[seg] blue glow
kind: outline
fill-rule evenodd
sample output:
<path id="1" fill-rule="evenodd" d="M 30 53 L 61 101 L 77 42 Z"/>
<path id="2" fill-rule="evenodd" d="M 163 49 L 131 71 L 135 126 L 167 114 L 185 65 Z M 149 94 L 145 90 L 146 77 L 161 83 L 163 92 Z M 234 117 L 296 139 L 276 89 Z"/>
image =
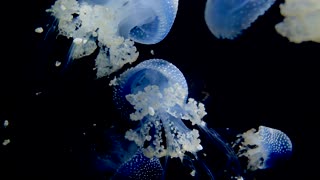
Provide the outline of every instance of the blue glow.
<path id="1" fill-rule="evenodd" d="M 149 158 L 144 156 L 141 150 L 138 150 L 136 154 L 129 160 L 120 166 L 112 178 L 113 180 L 132 179 L 141 180 L 145 179 L 149 179 L 156 180 L 161 179 L 163 171 L 162 166 L 158 158 L 154 157 L 153 158 Z"/>
<path id="2" fill-rule="evenodd" d="M 135 128 L 128 130 L 125 134 L 126 139 L 135 143 L 142 151 L 145 156 L 151 158 L 155 157 L 160 158 L 165 157 L 178 158 L 183 162 L 189 162 L 190 174 L 193 176 L 204 176 L 197 173 L 199 165 L 204 172 L 205 177 L 214 178 L 213 170 L 205 163 L 206 150 L 203 149 L 200 139 L 205 139 L 209 143 L 219 148 L 221 155 L 226 156 L 226 164 L 221 166 L 234 172 L 231 173 L 236 177 L 240 177 L 240 168 L 237 157 L 233 150 L 219 135 L 215 130 L 208 128 L 202 119 L 206 114 L 204 105 L 188 97 L 188 85 L 181 71 L 171 63 L 165 60 L 159 59 L 150 59 L 143 62 L 134 67 L 129 69 L 113 80 L 109 83 L 114 86 L 114 100 L 119 110 L 130 118 L 127 119 L 137 124 Z M 205 136 L 200 138 L 200 132 Z M 229 163 L 234 165 L 225 165 Z M 185 123 L 189 123 L 188 127 Z"/>
<path id="3" fill-rule="evenodd" d="M 243 156 L 249 159 L 248 160 L 247 169 L 253 171 L 259 169 L 266 169 L 275 166 L 280 162 L 287 159 L 291 156 L 292 152 L 292 144 L 290 138 L 283 132 L 279 130 L 263 126 L 259 126 L 259 130 L 251 129 L 240 135 L 238 141 L 241 142 L 240 148 L 238 152 L 238 156 L 241 157 Z"/>
<path id="4" fill-rule="evenodd" d="M 196 129 L 190 130 L 183 122 L 183 120 L 189 120 L 193 125 L 203 123 L 202 118 L 206 113 L 204 109 L 204 105 L 190 98 L 187 101 L 188 91 L 188 87 L 185 79 L 183 75 L 177 67 L 167 61 L 160 59 L 153 59 L 142 62 L 135 67 L 129 69 L 122 74 L 119 78 L 115 79 L 112 83 L 115 87 L 115 102 L 120 109 L 130 106 L 133 107 L 130 117 L 130 121 L 139 121 L 141 122 L 138 128 L 128 130 L 125 137 L 130 140 L 135 142 L 138 146 L 143 147 L 148 144 L 143 150 L 146 156 L 151 157 L 155 156 L 160 157 L 167 156 L 183 158 L 185 152 L 195 153 L 203 148 L 200 144 L 199 133 Z M 163 139 L 162 134 L 166 136 L 166 139 Z M 129 102 L 130 104 L 126 103 L 125 100 Z"/>
<path id="5" fill-rule="evenodd" d="M 275 0 L 207 0 L 205 11 L 205 20 L 208 27 L 212 34 L 218 38 L 234 39 L 236 37 L 244 30 L 251 26 L 251 25 L 258 17 L 258 16 L 262 15 L 274 4 Z"/>
<path id="6" fill-rule="evenodd" d="M 108 0 L 104 1 L 100 0 L 58 0 L 46 11 L 55 18 L 55 26 L 61 36 L 72 39 L 72 43 L 68 55 L 66 66 L 70 64 L 71 60 L 82 58 L 90 55 L 97 51 L 95 62 L 97 70 L 97 78 L 107 76 L 117 71 L 122 68 L 124 64 L 136 61 L 139 55 L 137 49 L 134 45 L 135 42 L 143 44 L 155 44 L 163 40 L 170 31 L 176 16 L 178 8 L 178 0 Z"/>

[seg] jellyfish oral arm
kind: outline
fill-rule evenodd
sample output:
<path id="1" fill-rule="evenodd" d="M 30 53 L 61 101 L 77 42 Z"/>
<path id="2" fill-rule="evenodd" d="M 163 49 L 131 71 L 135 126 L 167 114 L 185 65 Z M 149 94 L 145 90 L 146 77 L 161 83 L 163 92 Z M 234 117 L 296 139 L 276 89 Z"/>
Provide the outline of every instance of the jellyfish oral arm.
<path id="1" fill-rule="evenodd" d="M 146 141 L 153 141 L 143 152 L 148 156 L 155 156 L 159 157 L 166 156 L 183 158 L 185 152 L 195 153 L 203 148 L 201 147 L 198 131 L 194 129 L 192 130 L 188 129 L 180 119 L 182 115 L 185 119 L 195 120 L 191 123 L 196 123 L 197 118 L 201 118 L 205 111 L 200 108 L 196 108 L 196 101 L 192 100 L 192 105 L 186 105 L 185 112 L 191 112 L 192 108 L 194 112 L 192 118 L 190 114 L 181 114 L 183 108 L 178 105 L 183 103 L 185 93 L 181 93 L 181 91 L 176 91 L 182 88 L 176 83 L 175 90 L 170 87 L 163 91 L 167 93 L 161 94 L 158 86 L 146 86 L 144 92 L 139 91 L 136 95 L 130 94 L 126 96 L 127 100 L 132 104 L 136 111 L 130 115 L 130 119 L 135 121 L 142 120 L 144 125 L 135 130 L 130 129 L 126 134 L 126 138 L 136 142 L 136 144 L 142 147 Z M 161 132 L 162 126 L 166 135 L 166 145 L 160 143 L 165 141 L 162 139 Z M 151 128 L 155 128 L 155 134 L 150 134 L 149 132 Z M 150 113 L 150 109 L 152 109 L 152 113 Z M 175 94 L 171 92 L 178 92 Z M 203 113 L 196 113 L 201 112 Z"/>
<path id="2" fill-rule="evenodd" d="M 315 42 L 320 43 L 320 1 L 316 0 L 285 0 L 285 3 L 280 5 L 281 14 L 284 16 L 284 20 L 276 25 L 275 28 L 278 33 L 284 37 L 288 38 L 290 42 L 299 43 L 306 41 L 311 41 Z"/>

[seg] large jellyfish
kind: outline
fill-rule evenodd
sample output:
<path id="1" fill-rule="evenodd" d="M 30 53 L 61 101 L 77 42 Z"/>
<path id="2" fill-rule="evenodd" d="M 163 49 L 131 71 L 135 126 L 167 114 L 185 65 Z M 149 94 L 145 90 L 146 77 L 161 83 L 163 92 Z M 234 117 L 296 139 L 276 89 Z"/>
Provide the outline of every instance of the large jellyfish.
<path id="1" fill-rule="evenodd" d="M 283 22 L 278 23 L 275 27 L 276 31 L 281 35 L 289 39 L 289 41 L 296 43 L 300 43 L 306 41 L 312 41 L 320 43 L 320 0 L 285 0 L 285 3 L 280 5 L 281 13 L 285 18 L 284 18 Z"/>
<path id="2" fill-rule="evenodd" d="M 126 139 L 134 142 L 142 151 L 145 156 L 151 158 L 160 158 L 165 157 L 178 158 L 182 161 L 187 160 L 192 163 L 192 159 L 197 159 L 204 172 L 212 179 L 214 178 L 210 168 L 206 164 L 201 161 L 207 157 L 201 157 L 196 154 L 203 149 L 200 138 L 200 133 L 204 132 L 208 138 L 208 141 L 211 141 L 222 148 L 223 153 L 227 154 L 228 161 L 233 161 L 237 164 L 237 157 L 232 148 L 227 145 L 214 130 L 207 127 L 203 119 L 206 114 L 204 104 L 198 102 L 192 98 L 188 98 L 188 85 L 183 75 L 179 69 L 168 61 L 160 59 L 151 59 L 143 62 L 134 67 L 129 69 L 109 83 L 114 86 L 114 99 L 117 106 L 124 114 L 130 113 L 128 120 L 135 122 L 135 128 L 128 128 L 125 134 Z M 195 175 L 196 171 L 193 165 L 189 165 L 193 170 L 190 175 Z M 236 172 L 234 176 L 241 180 L 241 176 Z M 194 158 L 190 158 L 191 154 Z"/>
<path id="3" fill-rule="evenodd" d="M 206 115 L 205 109 L 203 104 L 198 102 L 191 98 L 188 99 L 188 87 L 185 79 L 183 75 L 177 67 L 167 61 L 159 59 L 151 59 L 138 64 L 136 67 L 129 69 L 111 82 L 112 85 L 116 85 L 115 96 L 115 100 L 121 107 L 127 100 L 133 107 L 135 111 L 129 115 L 132 121 L 140 121 L 140 126 L 136 129 L 131 129 L 127 131 L 125 137 L 130 140 L 135 142 L 138 146 L 143 147 L 144 154 L 148 157 L 161 157 L 166 156 L 183 158 L 185 152 L 195 153 L 202 149 L 200 142 L 198 130 L 194 129 L 190 130 L 181 120 L 189 120 L 193 125 L 204 123 L 201 118 Z M 164 140 L 163 136 L 167 137 Z"/>
<path id="4" fill-rule="evenodd" d="M 120 69 L 124 64 L 133 62 L 137 59 L 139 54 L 133 42 L 145 44 L 154 44 L 159 42 L 164 39 L 169 32 L 172 26 L 176 16 L 178 5 L 178 0 L 150 0 L 146 1 L 142 0 L 57 0 L 47 11 L 56 19 L 59 35 L 74 39 L 69 51 L 68 59 L 68 63 L 73 59 L 77 59 L 91 54 L 98 49 L 98 54 L 95 60 L 97 71 L 97 78 L 106 76 Z"/>
<path id="5" fill-rule="evenodd" d="M 264 126 L 259 126 L 258 131 L 253 128 L 239 135 L 237 141 L 234 145 L 234 147 L 239 146 L 238 153 L 238 157 L 246 157 L 248 161 L 247 162 L 247 170 L 254 171 L 258 169 L 265 169 L 270 168 L 276 166 L 280 162 L 282 162 L 290 157 L 292 153 L 292 144 L 290 138 L 283 132 L 279 130 Z"/>
<path id="6" fill-rule="evenodd" d="M 233 39 L 240 35 L 242 31 L 246 29 L 261 15 L 262 15 L 274 4 L 275 0 L 207 0 L 205 8 L 205 21 L 209 29 L 213 35 L 219 38 Z"/>

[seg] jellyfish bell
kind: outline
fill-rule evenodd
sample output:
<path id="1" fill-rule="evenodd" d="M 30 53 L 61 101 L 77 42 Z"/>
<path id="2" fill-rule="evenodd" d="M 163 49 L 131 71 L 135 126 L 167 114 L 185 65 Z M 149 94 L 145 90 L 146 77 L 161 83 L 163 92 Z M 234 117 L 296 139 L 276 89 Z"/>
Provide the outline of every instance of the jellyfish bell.
<path id="1" fill-rule="evenodd" d="M 106 76 L 120 69 L 124 64 L 133 62 L 137 59 L 139 54 L 133 42 L 137 42 L 143 44 L 155 44 L 163 40 L 169 32 L 172 26 L 176 16 L 178 5 L 178 0 L 151 0 L 147 1 L 139 0 L 58 0 L 47 10 L 56 20 L 59 35 L 72 39 L 72 43 L 70 49 L 67 63 L 72 59 L 78 59 L 92 54 L 97 51 L 96 59 L 97 77 L 101 77 Z"/>
<path id="2" fill-rule="evenodd" d="M 154 59 L 152 60 L 145 61 L 132 68 L 131 68 L 123 73 L 119 78 L 115 80 L 110 84 L 117 85 L 114 89 L 115 90 L 114 94 L 115 102 L 119 108 L 132 107 L 127 99 L 126 95 L 139 93 L 139 91 L 143 92 L 146 87 L 150 85 L 156 85 L 161 92 L 166 88 L 170 87 L 174 84 L 178 83 L 181 88 L 180 94 L 183 96 L 182 100 L 187 100 L 188 90 L 187 83 L 183 75 L 177 67 L 170 63 L 166 61 L 158 59 Z M 130 98 L 130 96 L 127 97 Z"/>
<path id="3" fill-rule="evenodd" d="M 242 134 L 239 134 L 237 141 L 233 146 L 239 146 L 238 155 L 240 157 L 247 157 L 247 170 L 254 171 L 260 169 L 265 169 L 274 167 L 286 160 L 290 158 L 292 154 L 292 143 L 289 137 L 283 132 L 279 130 L 264 126 L 259 126 L 259 129 L 257 130 L 253 128 L 247 131 Z"/>
<path id="4" fill-rule="evenodd" d="M 125 38 L 129 38 L 137 42 L 144 44 L 155 44 L 159 42 L 164 39 L 169 32 L 172 26 L 176 16 L 178 8 L 178 0 L 151 0 L 147 1 L 141 0 L 81 0 L 80 2 L 86 3 L 94 5 L 101 5 L 107 8 L 113 9 L 116 11 L 117 27 L 119 35 Z"/>
<path id="5" fill-rule="evenodd" d="M 240 35 L 242 31 L 250 27 L 253 22 L 260 16 L 262 15 L 274 4 L 275 0 L 214 0 L 207 0 L 205 8 L 205 21 L 209 29 L 214 36 L 218 38 L 233 39 Z"/>

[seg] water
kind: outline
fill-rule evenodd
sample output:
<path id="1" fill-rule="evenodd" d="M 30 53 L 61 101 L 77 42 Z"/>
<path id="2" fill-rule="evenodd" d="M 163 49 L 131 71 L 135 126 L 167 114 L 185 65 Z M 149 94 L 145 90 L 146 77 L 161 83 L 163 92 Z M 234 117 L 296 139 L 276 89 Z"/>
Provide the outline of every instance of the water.
<path id="1" fill-rule="evenodd" d="M 205 104 L 207 114 L 204 119 L 209 127 L 214 128 L 225 140 L 232 141 L 236 134 L 261 125 L 281 129 L 291 138 L 294 150 L 292 158 L 278 168 L 246 174 L 247 179 L 289 179 L 302 175 L 307 178 L 312 176 L 313 169 L 310 163 L 315 155 L 313 149 L 317 130 L 313 123 L 319 119 L 317 82 L 319 75 L 318 69 L 319 65 L 317 56 L 319 44 L 308 42 L 297 44 L 291 43 L 275 31 L 274 25 L 283 20 L 278 8 L 280 0 L 273 6 L 236 40 L 219 40 L 212 35 L 205 24 L 204 15 L 205 0 L 197 1 L 186 0 L 179 3 L 179 10 L 173 26 L 167 37 L 159 43 L 154 45 L 136 44 L 140 56 L 134 64 L 125 66 L 124 69 L 113 75 L 118 75 L 127 68 L 133 66 L 146 59 L 155 58 L 167 59 L 183 72 L 189 87 L 189 96 Z M 9 123 L 6 127 L 1 126 L 0 135 L 2 142 L 10 138 L 9 144 L 1 147 L 1 179 L 7 179 L 31 177 L 37 179 L 104 179 L 112 176 L 112 169 L 104 172 L 95 165 L 97 154 L 104 155 L 110 150 L 110 141 L 106 138 L 109 133 L 120 134 L 125 133 L 131 124 L 123 123 L 124 127 L 118 125 L 125 121 L 113 104 L 113 90 L 108 84 L 111 78 L 105 77 L 97 80 L 93 71 L 94 63 L 90 57 L 75 61 L 67 69 L 62 71 L 65 57 L 69 49 L 70 41 L 60 37 L 48 36 L 47 43 L 41 43 L 44 36 L 34 33 L 35 28 L 51 20 L 44 11 L 54 2 L 34 1 L 31 7 L 25 6 L 19 22 L 30 20 L 25 27 L 17 23 L 10 35 L 10 46 L 5 46 L 8 51 L 4 51 L 8 58 L 4 58 L 5 68 L 1 89 L 1 104 L 0 119 L 2 125 L 6 119 Z M 230 178 L 230 174 L 224 172 L 219 165 L 226 162 L 218 145 L 208 143 L 203 146 L 213 150 L 207 155 L 212 158 L 204 161 L 218 179 Z M 179 177 L 194 178 L 190 173 L 192 169 L 187 162 L 182 163 L 177 158 L 167 162 L 166 177 L 176 176 L 179 169 Z M 200 164 L 196 164 L 204 175 L 206 171 Z M 106 131 L 117 126 L 116 132 Z M 17 18 L 3 21 L 17 22 Z M 62 61 L 61 66 L 56 66 L 56 61 Z M 160 160 L 164 165 L 166 160 Z"/>

